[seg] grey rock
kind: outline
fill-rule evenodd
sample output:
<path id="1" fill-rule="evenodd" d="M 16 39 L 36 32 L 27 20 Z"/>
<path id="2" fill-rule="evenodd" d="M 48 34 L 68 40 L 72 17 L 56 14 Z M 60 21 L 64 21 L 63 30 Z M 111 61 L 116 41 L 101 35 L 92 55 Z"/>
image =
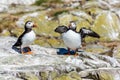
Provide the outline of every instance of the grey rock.
<path id="1" fill-rule="evenodd" d="M 76 74 L 72 77 L 77 77 L 75 78 L 79 79 L 84 78 L 97 80 L 98 79 L 102 80 L 107 78 L 107 80 L 118 80 L 120 79 L 120 75 L 118 71 L 120 70 L 120 64 L 117 58 L 109 57 L 108 56 L 95 54 L 88 52 L 78 52 L 79 56 L 73 56 L 57 55 L 57 49 L 49 48 L 42 47 L 37 45 L 30 45 L 31 48 L 33 52 L 33 54 L 29 55 L 25 54 L 25 55 L 19 53 L 15 51 L 11 48 L 14 43 L 15 43 L 16 39 L 17 38 L 11 37 L 0 37 L 0 59 L 0 79 L 6 80 L 10 79 L 11 80 L 21 80 L 25 79 L 30 80 L 36 79 L 34 80 L 42 80 L 46 79 L 51 80 L 62 78 L 66 77 L 71 79 L 71 74 L 70 72 L 74 71 Z M 62 76 L 59 75 L 64 75 L 64 77 Z M 58 78 L 56 77 L 59 76 Z M 79 78 L 78 77 L 79 74 Z M 97 75 L 99 76 L 96 76 Z"/>

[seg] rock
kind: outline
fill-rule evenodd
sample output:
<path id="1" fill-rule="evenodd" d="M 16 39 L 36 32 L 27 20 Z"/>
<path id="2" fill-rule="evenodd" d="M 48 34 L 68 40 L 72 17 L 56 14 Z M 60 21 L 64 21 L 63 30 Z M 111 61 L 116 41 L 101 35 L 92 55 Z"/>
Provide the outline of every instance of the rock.
<path id="1" fill-rule="evenodd" d="M 79 56 L 73 56 L 57 55 L 57 51 L 59 51 L 58 49 L 48 48 L 43 47 L 36 45 L 30 45 L 31 49 L 32 49 L 33 53 L 32 55 L 28 55 L 26 54 L 24 55 L 17 52 L 11 48 L 14 43 L 15 43 L 16 39 L 17 38 L 11 37 L 0 37 L 0 59 L 0 75 L 3 80 L 9 80 L 7 79 L 18 80 L 58 80 L 79 80 L 87 78 L 88 79 L 101 80 L 108 79 L 113 80 L 111 79 L 118 80 L 120 79 L 120 74 L 118 73 L 120 69 L 120 64 L 118 59 L 112 57 L 101 55 L 95 54 L 88 52 L 78 52 Z M 99 76 L 96 76 L 97 75 Z"/>
<path id="2" fill-rule="evenodd" d="M 33 4 L 36 0 L 24 0 L 26 1 L 22 0 L 1 0 L 0 3 L 0 12 L 5 12 L 9 11 L 10 7 L 10 5 L 15 5 L 13 6 L 18 5 L 29 5 Z"/>
<path id="3" fill-rule="evenodd" d="M 28 5 L 32 4 L 37 0 L 24 0 L 26 1 L 22 0 L 1 0 L 0 3 L 1 4 L 7 4 L 8 5 L 15 4 Z"/>
<path id="4" fill-rule="evenodd" d="M 77 72 L 71 72 L 68 74 L 63 74 L 58 77 L 57 77 L 53 80 L 82 80 Z"/>
<path id="5" fill-rule="evenodd" d="M 100 36 L 106 40 L 108 39 L 113 40 L 119 40 L 119 24 L 120 26 L 119 22 L 118 24 L 119 20 L 116 14 L 109 12 L 104 12 L 100 14 L 99 14 L 96 19 L 95 23 L 93 27 L 93 28 L 96 32 L 96 28 L 99 35 L 100 33 Z"/>
<path id="6" fill-rule="evenodd" d="M 24 26 L 25 22 L 24 22 L 27 17 L 33 17 L 33 18 L 38 16 L 39 13 L 38 12 L 34 12 L 34 13 L 27 14 L 23 16 L 16 22 L 17 26 L 22 27 Z"/>
<path id="7" fill-rule="evenodd" d="M 8 6 L 1 4 L 0 7 L 0 12 L 7 12 L 8 8 Z"/>
<path id="8" fill-rule="evenodd" d="M 118 74 L 120 69 L 120 68 L 104 68 L 102 69 L 98 69 L 94 70 L 96 69 L 92 70 L 94 69 L 83 71 L 82 71 L 79 73 L 81 76 L 82 77 L 86 78 L 84 77 L 89 78 L 95 80 L 119 80 L 119 78 L 120 78 Z M 85 76 L 82 76 L 84 73 L 88 75 Z"/>
<path id="9" fill-rule="evenodd" d="M 23 72 L 19 73 L 20 74 L 16 76 L 18 77 L 25 80 L 39 80 L 38 76 L 34 75 L 36 74 L 30 73 L 26 73 L 28 72 L 22 73 Z M 43 78 L 43 80 L 44 80 L 44 79 Z"/>

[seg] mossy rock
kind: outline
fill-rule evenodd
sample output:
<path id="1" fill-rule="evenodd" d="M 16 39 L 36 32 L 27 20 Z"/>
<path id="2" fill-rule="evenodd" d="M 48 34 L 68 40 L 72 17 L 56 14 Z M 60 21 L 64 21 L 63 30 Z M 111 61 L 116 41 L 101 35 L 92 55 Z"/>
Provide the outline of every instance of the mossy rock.
<path id="1" fill-rule="evenodd" d="M 80 76 L 77 72 L 73 71 L 74 72 L 70 72 L 69 75 L 70 77 L 76 80 L 82 80 Z"/>
<path id="2" fill-rule="evenodd" d="M 116 14 L 108 11 L 104 12 L 102 12 L 102 13 L 98 15 L 95 21 L 95 24 L 94 24 L 92 29 L 98 33 L 101 37 L 101 40 L 111 41 L 112 40 L 119 40 L 119 29 L 120 31 L 119 24 L 119 20 Z"/>
<path id="3" fill-rule="evenodd" d="M 36 74 L 28 73 L 20 73 L 18 77 L 22 79 L 29 80 L 39 80 L 38 76 L 34 75 Z"/>
<path id="4" fill-rule="evenodd" d="M 48 72 L 40 72 L 41 80 L 47 80 L 48 78 Z"/>
<path id="5" fill-rule="evenodd" d="M 99 75 L 100 80 L 114 80 L 113 76 L 111 74 L 107 72 L 101 72 Z"/>
<path id="6" fill-rule="evenodd" d="M 59 75 L 58 74 L 58 73 L 54 71 L 50 72 L 50 75 L 52 80 Z"/>
<path id="7" fill-rule="evenodd" d="M 60 76 L 55 78 L 54 80 L 74 80 L 70 78 L 70 76 L 63 74 L 65 75 L 60 75 Z"/>
<path id="8" fill-rule="evenodd" d="M 82 80 L 78 73 L 73 71 L 74 72 L 71 72 L 67 74 L 68 73 L 64 74 L 63 74 L 55 78 L 54 80 Z"/>

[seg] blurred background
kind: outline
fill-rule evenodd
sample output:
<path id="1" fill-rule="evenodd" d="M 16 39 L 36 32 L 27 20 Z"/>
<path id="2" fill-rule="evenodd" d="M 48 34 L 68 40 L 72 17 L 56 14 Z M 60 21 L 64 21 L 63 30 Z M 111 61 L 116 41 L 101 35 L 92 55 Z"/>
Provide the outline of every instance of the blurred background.
<path id="1" fill-rule="evenodd" d="M 90 28 L 99 34 L 101 37 L 102 38 L 98 39 L 88 37 L 84 40 L 86 40 L 86 42 L 91 43 L 99 40 L 101 42 L 116 42 L 115 44 L 119 44 L 117 42 L 119 42 L 120 38 L 120 0 L 0 0 L 0 36 L 6 36 L 17 37 L 23 32 L 24 28 L 24 24 L 27 20 L 31 20 L 35 22 L 36 23 L 38 27 L 35 29 L 34 29 L 37 35 L 37 39 L 36 39 L 34 44 L 37 44 L 41 46 L 57 48 L 58 47 L 64 46 L 59 34 L 54 32 L 54 30 L 57 26 L 61 25 L 65 25 L 68 26 L 69 22 L 72 21 L 76 21 L 77 26 L 77 30 L 78 32 L 81 27 L 85 27 Z"/>

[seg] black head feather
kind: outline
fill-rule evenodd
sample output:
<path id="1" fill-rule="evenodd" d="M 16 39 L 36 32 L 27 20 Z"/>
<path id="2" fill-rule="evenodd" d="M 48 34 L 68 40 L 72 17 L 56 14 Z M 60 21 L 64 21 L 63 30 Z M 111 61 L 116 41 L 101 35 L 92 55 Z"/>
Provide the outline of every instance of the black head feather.
<path id="1" fill-rule="evenodd" d="M 75 21 L 70 21 L 70 23 L 68 27 L 70 27 L 68 28 L 74 31 L 76 31 L 76 26 L 77 28 L 76 23 Z"/>
<path id="2" fill-rule="evenodd" d="M 58 26 L 54 31 L 61 34 L 67 32 L 69 30 L 66 26 L 62 25 L 64 26 Z"/>

